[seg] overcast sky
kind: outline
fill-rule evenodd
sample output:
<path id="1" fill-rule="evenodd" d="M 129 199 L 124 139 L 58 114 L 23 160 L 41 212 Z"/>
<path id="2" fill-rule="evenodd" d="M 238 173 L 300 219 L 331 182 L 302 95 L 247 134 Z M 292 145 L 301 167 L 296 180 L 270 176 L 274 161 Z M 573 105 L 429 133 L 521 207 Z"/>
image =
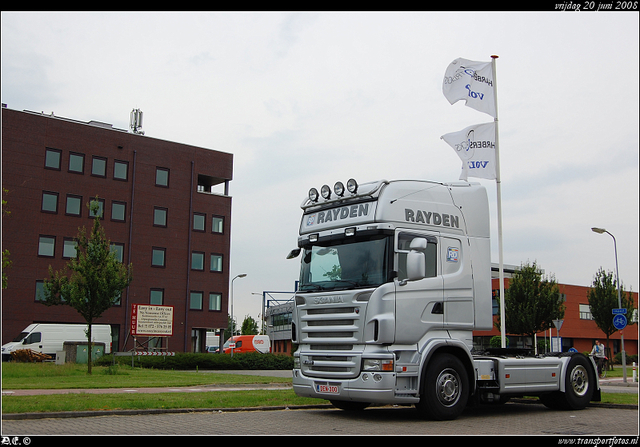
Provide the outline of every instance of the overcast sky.
<path id="1" fill-rule="evenodd" d="M 552 12 L 542 13 L 33 13 L 3 12 L 1 27 L 2 100 L 10 109 L 40 111 L 81 121 L 98 120 L 127 130 L 131 109 L 142 109 L 145 136 L 204 147 L 234 154 L 231 275 L 248 274 L 234 282 L 234 312 L 240 323 L 246 314 L 258 319 L 262 291 L 292 291 L 298 277 L 299 261 L 284 258 L 296 245 L 302 202 L 309 188 L 354 178 L 362 183 L 379 179 L 414 178 L 446 182 L 459 180 L 461 161 L 440 136 L 493 119 L 460 103 L 450 105 L 441 92 L 445 68 L 457 57 L 488 62 L 496 54 L 505 264 L 536 263 L 560 283 L 589 286 L 599 267 L 615 272 L 613 238 L 591 232 L 593 226 L 604 227 L 616 237 L 622 284 L 638 292 L 639 13 Z M 492 262 L 498 263 L 496 181 L 468 178 L 486 186 L 492 213 Z"/>

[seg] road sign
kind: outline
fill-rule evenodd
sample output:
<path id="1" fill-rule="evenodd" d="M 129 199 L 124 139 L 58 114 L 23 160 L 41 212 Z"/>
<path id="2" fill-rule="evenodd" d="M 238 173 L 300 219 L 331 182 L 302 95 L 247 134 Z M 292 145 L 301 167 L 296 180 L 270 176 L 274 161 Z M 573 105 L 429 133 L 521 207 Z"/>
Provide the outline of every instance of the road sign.
<path id="1" fill-rule="evenodd" d="M 619 330 L 623 330 L 626 326 L 627 324 L 627 320 L 625 316 L 621 314 L 617 314 L 613 319 L 613 323 L 615 328 Z"/>
<path id="2" fill-rule="evenodd" d="M 612 314 L 616 315 L 619 314 L 627 314 L 627 309 L 625 308 L 616 308 L 612 309 Z"/>

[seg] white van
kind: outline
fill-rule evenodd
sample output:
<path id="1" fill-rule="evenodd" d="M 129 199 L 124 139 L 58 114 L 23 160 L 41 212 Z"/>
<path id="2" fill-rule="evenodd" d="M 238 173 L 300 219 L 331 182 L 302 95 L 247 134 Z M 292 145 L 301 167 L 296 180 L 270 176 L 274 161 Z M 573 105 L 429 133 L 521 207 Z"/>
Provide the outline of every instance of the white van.
<path id="1" fill-rule="evenodd" d="M 87 334 L 86 336 L 87 325 L 83 324 L 32 324 L 26 327 L 13 341 L 2 346 L 2 361 L 7 361 L 11 359 L 11 353 L 16 350 L 25 349 L 30 349 L 34 351 L 49 355 L 55 360 L 57 351 L 63 351 L 63 346 L 64 342 L 87 342 Z M 110 325 L 98 324 L 92 324 L 92 341 L 95 343 L 105 343 L 105 355 L 111 352 L 112 337 Z"/>

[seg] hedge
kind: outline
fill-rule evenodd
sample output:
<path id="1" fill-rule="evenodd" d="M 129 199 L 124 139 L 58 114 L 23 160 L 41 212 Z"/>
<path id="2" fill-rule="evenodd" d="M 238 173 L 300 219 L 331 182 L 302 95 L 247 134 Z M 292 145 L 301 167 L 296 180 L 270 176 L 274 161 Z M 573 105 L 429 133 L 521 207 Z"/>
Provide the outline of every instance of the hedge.
<path id="1" fill-rule="evenodd" d="M 198 369 L 205 370 L 291 370 L 293 366 L 293 357 L 284 355 L 252 353 L 234 354 L 233 356 L 226 354 L 188 353 L 176 353 L 172 356 L 133 356 L 134 367 L 174 370 L 194 370 Z M 101 366 L 109 366 L 115 361 L 112 355 L 106 355 L 96 360 L 95 364 Z M 131 356 L 118 356 L 114 358 L 117 363 L 131 365 Z"/>

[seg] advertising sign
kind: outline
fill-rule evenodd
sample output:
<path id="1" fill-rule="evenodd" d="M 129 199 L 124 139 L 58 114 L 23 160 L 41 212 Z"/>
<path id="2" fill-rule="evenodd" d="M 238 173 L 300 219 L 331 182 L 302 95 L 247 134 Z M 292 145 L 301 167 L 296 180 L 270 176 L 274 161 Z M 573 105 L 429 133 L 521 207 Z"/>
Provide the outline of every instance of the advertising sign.
<path id="1" fill-rule="evenodd" d="M 131 320 L 130 327 L 132 336 L 173 336 L 173 316 L 174 306 L 150 305 L 132 304 Z"/>

